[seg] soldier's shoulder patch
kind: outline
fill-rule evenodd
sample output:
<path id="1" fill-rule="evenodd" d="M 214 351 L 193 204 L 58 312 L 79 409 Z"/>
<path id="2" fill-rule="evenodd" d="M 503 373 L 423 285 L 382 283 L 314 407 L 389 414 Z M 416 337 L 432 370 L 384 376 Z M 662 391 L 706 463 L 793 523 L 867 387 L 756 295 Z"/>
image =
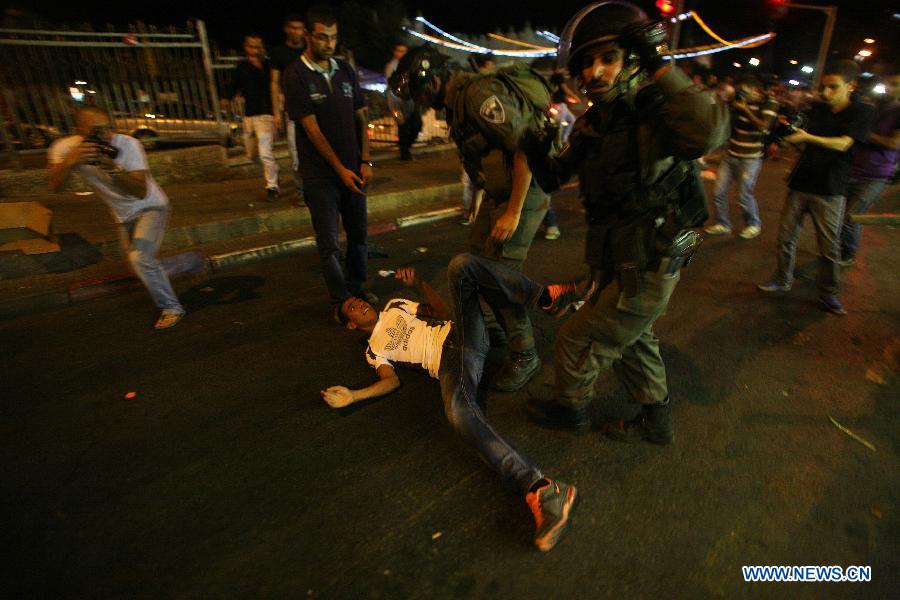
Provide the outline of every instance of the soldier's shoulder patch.
<path id="1" fill-rule="evenodd" d="M 500 101 L 497 95 L 493 95 L 484 100 L 480 107 L 479 113 L 486 121 L 497 124 L 501 124 L 505 122 L 506 118 L 506 113 L 503 105 Z"/>

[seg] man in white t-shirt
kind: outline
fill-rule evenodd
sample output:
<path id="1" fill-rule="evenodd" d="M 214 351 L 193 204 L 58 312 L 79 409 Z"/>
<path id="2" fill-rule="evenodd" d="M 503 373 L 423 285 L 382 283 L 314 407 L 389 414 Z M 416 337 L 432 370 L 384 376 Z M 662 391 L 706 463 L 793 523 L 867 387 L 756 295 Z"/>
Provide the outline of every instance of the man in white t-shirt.
<path id="1" fill-rule="evenodd" d="M 401 386 L 395 367 L 402 366 L 424 369 L 430 376 L 439 380 L 447 418 L 453 428 L 513 489 L 524 497 L 534 515 L 536 526 L 534 543 L 542 552 L 552 549 L 568 525 L 576 496 L 576 487 L 546 478 L 538 467 L 504 440 L 487 421 L 476 399 L 486 357 L 490 348 L 479 297 L 483 298 L 494 310 L 506 304 L 541 307 L 548 314 L 562 316 L 579 298 L 576 284 L 541 285 L 497 261 L 469 254 L 460 254 L 449 263 L 448 272 L 452 297 L 454 322 L 449 321 L 450 312 L 441 298 L 429 284 L 420 279 L 413 268 L 401 268 L 396 275 L 397 279 L 418 290 L 427 302 L 419 303 L 400 298 L 388 301 L 385 309 L 379 312 L 364 300 L 352 297 L 342 302 L 340 314 L 348 329 L 363 331 L 370 335 L 365 355 L 369 364 L 376 370 L 378 381 L 362 389 L 352 390 L 342 386 L 332 386 L 320 392 L 326 402 L 336 409 L 359 401 L 387 394 Z"/>
<path id="2" fill-rule="evenodd" d="M 121 242 L 133 269 L 147 289 L 161 314 L 155 325 L 156 329 L 166 329 L 175 325 L 186 313 L 174 292 L 167 276 L 156 256 L 164 234 L 169 208 L 168 198 L 150 173 L 146 155 L 140 142 L 131 136 L 113 134 L 108 115 L 98 108 L 85 106 L 78 109 L 75 114 L 76 134 L 56 140 L 48 150 L 48 188 L 54 192 L 66 182 L 73 170 L 77 171 L 109 206 L 112 216 L 121 226 Z"/>

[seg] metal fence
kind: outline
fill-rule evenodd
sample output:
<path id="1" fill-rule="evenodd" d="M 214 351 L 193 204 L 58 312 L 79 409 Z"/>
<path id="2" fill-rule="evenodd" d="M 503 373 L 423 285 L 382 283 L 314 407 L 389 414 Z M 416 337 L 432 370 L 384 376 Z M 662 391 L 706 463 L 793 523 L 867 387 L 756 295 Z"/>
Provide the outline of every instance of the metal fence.
<path id="1" fill-rule="evenodd" d="M 79 104 L 90 104 L 107 111 L 116 129 L 140 139 L 148 149 L 162 142 L 195 142 L 240 143 L 239 132 L 243 109 L 242 102 L 232 103 L 228 111 L 220 110 L 219 99 L 229 87 L 239 56 L 222 56 L 210 48 L 203 21 L 195 21 L 185 29 L 169 28 L 162 30 L 137 24 L 128 31 L 0 29 L 0 153 L 11 155 L 15 166 L 18 155 L 43 152 L 55 138 L 73 131 L 73 109 Z M 397 145 L 397 125 L 387 109 L 383 91 L 367 91 L 370 110 L 369 140 L 376 146 L 384 147 Z M 433 115 L 425 115 L 420 143 L 447 139 L 447 123 Z"/>
<path id="2" fill-rule="evenodd" d="M 12 152 L 44 149 L 56 137 L 72 131 L 72 109 L 79 103 L 94 105 L 108 112 L 116 129 L 143 139 L 148 146 L 158 141 L 205 140 L 226 142 L 233 133 L 234 125 L 226 122 L 218 108 L 219 90 L 211 74 L 213 65 L 203 23 L 198 21 L 189 29 L 160 31 L 140 26 L 129 32 L 65 31 L 19 29 L 0 29 L 0 133 L 0 149 Z"/>

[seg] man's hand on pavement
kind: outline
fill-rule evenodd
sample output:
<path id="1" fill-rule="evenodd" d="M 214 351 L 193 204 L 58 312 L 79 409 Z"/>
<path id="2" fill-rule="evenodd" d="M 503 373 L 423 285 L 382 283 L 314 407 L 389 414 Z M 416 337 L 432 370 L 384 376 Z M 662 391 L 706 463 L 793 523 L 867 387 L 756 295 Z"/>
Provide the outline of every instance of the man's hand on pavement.
<path id="1" fill-rule="evenodd" d="M 320 392 L 326 402 L 333 408 L 341 408 L 353 403 L 353 392 L 348 388 L 341 386 L 332 386 Z"/>
<path id="2" fill-rule="evenodd" d="M 405 286 L 418 288 L 420 284 L 420 279 L 414 267 L 403 267 L 398 269 L 395 275 L 396 279 L 401 281 Z"/>

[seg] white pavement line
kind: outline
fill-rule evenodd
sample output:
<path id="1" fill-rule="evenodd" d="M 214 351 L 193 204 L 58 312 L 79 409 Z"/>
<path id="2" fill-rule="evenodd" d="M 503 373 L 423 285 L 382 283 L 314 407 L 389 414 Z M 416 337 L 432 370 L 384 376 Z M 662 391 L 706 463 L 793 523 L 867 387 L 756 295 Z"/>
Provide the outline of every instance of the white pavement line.
<path id="1" fill-rule="evenodd" d="M 462 215 L 463 211 L 463 207 L 452 207 L 418 214 L 405 217 L 400 217 L 396 219 L 397 226 L 400 228 L 452 217 Z"/>
<path id="2" fill-rule="evenodd" d="M 218 270 L 222 268 L 273 256 L 281 255 L 310 246 L 315 245 L 315 236 L 307 237 L 271 245 L 263 246 L 216 255 L 212 255 L 207 258 L 207 263 L 212 270 Z"/>

